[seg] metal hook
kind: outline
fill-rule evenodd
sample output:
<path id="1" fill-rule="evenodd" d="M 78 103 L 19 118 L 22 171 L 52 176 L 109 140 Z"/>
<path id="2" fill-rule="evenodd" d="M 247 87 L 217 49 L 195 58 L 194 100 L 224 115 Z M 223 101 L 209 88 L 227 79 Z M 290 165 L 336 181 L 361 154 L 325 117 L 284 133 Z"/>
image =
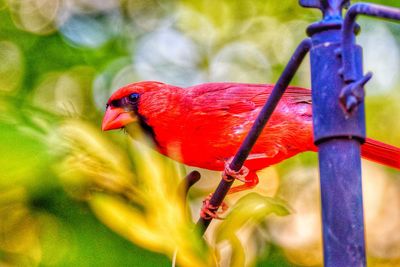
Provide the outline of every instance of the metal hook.
<path id="1" fill-rule="evenodd" d="M 347 114 L 352 114 L 358 105 L 363 101 L 365 94 L 364 85 L 372 78 L 372 74 L 373 73 L 369 72 L 357 81 L 351 83 L 344 87 L 341 92 L 339 96 L 339 99 L 342 107 Z"/>

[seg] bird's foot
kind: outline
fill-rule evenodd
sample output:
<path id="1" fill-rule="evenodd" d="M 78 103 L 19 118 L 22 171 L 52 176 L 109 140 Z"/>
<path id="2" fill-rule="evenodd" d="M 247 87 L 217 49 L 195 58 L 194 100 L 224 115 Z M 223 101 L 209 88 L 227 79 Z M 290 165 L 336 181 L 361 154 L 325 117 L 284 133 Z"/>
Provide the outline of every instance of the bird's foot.
<path id="1" fill-rule="evenodd" d="M 222 179 L 223 179 L 228 182 L 231 182 L 235 180 L 235 179 L 243 182 L 246 183 L 246 179 L 244 179 L 248 176 L 249 172 L 249 169 L 243 165 L 239 171 L 232 170 L 230 167 L 230 162 L 232 161 L 228 161 L 225 163 L 225 167 L 224 170 L 222 174 Z"/>
<path id="2" fill-rule="evenodd" d="M 203 201 L 203 205 L 200 212 L 200 216 L 204 219 L 208 220 L 211 219 L 219 219 L 221 220 L 225 218 L 220 217 L 219 214 L 223 214 L 229 207 L 225 202 L 222 202 L 220 208 L 221 206 L 221 211 L 218 211 L 218 207 L 210 204 L 210 200 L 212 196 L 212 194 L 211 192 Z"/>

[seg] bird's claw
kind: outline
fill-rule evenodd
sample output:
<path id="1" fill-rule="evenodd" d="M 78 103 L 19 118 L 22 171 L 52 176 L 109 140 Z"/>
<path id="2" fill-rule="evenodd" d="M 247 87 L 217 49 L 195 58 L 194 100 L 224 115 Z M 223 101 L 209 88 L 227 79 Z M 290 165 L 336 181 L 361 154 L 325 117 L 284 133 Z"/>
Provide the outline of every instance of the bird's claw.
<path id="1" fill-rule="evenodd" d="M 225 202 L 222 202 L 220 208 L 221 206 L 221 211 L 218 211 L 219 206 L 215 206 L 210 204 L 210 200 L 212 196 L 212 194 L 209 194 L 203 201 L 203 205 L 200 212 L 200 216 L 204 219 L 208 220 L 211 219 L 217 219 L 222 220 L 225 218 L 220 217 L 219 214 L 223 214 L 229 207 L 228 206 Z"/>
<path id="2" fill-rule="evenodd" d="M 222 174 L 222 179 L 226 180 L 224 181 L 231 182 L 235 180 L 235 179 L 241 181 L 245 183 L 246 181 L 246 177 L 249 173 L 249 169 L 243 165 L 239 171 L 232 170 L 230 167 L 230 161 L 225 162 L 225 166 L 224 170 Z"/>

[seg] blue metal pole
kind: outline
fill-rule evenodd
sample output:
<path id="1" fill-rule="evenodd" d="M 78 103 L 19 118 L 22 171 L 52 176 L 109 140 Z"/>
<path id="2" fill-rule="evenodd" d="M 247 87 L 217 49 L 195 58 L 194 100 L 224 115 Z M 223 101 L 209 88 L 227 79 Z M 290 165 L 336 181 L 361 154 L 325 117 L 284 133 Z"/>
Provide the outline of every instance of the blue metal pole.
<path id="1" fill-rule="evenodd" d="M 351 113 L 345 111 L 339 99 L 342 90 L 346 85 L 343 79 L 341 52 L 341 42 L 342 38 L 341 29 L 343 21 L 341 12 L 344 5 L 348 5 L 350 1 L 340 0 L 300 0 L 300 4 L 307 7 L 315 7 L 322 10 L 324 17 L 322 21 L 312 24 L 306 31 L 312 37 L 313 46 L 310 52 L 312 83 L 314 141 L 319 149 L 319 162 L 321 191 L 324 258 L 324 263 L 326 267 L 366 266 L 365 251 L 364 230 L 362 196 L 360 148 L 365 139 L 365 120 L 363 99 L 361 99 L 359 106 L 353 109 Z M 356 47 L 353 56 L 355 64 L 355 79 L 362 79 L 361 47 Z"/>
<path id="2" fill-rule="evenodd" d="M 355 81 L 356 77 L 356 72 L 353 55 L 354 54 L 355 40 L 353 32 L 355 21 L 358 15 L 365 15 L 373 17 L 394 20 L 400 21 L 400 9 L 396 8 L 373 4 L 367 3 L 358 3 L 351 6 L 346 14 L 343 24 L 342 37 L 342 44 L 343 66 L 343 74 L 345 82 L 350 82 Z"/>

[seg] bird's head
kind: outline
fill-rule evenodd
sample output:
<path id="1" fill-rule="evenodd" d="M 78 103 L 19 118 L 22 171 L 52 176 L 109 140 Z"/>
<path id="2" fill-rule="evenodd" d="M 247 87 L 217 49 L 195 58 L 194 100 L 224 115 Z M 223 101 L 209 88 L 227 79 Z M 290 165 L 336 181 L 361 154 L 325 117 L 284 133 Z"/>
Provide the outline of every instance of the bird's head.
<path id="1" fill-rule="evenodd" d="M 145 95 L 151 92 L 157 91 L 166 86 L 165 84 L 158 82 L 148 81 L 143 82 L 133 83 L 119 89 L 111 95 L 106 105 L 106 111 L 103 119 L 102 126 L 102 130 L 105 131 L 123 128 L 129 124 L 134 122 L 138 120 L 138 113 L 141 104 Z"/>

